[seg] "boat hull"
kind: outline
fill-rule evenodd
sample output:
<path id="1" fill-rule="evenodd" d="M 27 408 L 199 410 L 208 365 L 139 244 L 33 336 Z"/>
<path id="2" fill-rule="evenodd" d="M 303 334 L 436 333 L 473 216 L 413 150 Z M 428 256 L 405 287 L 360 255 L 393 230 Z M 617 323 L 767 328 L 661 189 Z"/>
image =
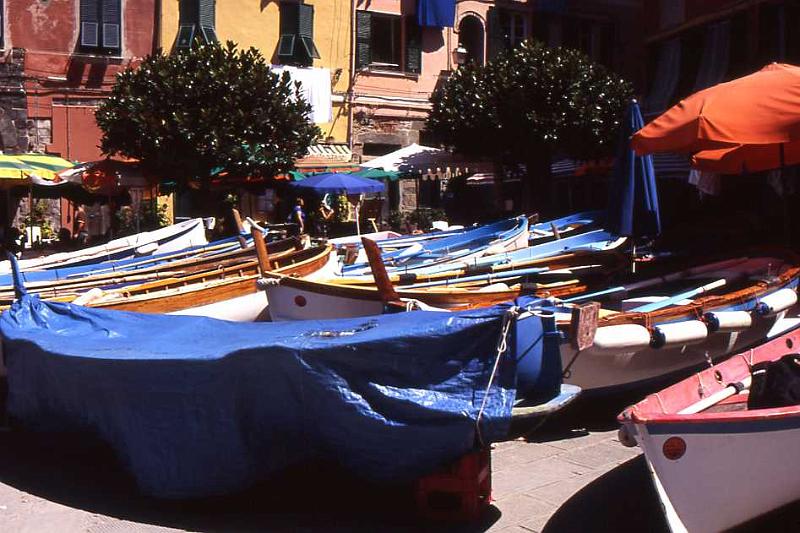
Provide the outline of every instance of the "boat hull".
<path id="1" fill-rule="evenodd" d="M 191 307 L 169 313 L 167 314 L 202 316 L 240 322 L 249 322 L 264 321 L 269 319 L 269 309 L 267 297 L 265 291 L 257 291 L 245 295 L 197 306 Z"/>
<path id="2" fill-rule="evenodd" d="M 635 424 L 637 440 L 645 453 L 647 464 L 662 503 L 670 527 L 673 532 L 716 532 L 728 529 L 795 501 L 800 493 L 800 463 L 794 460 L 800 435 L 800 413 L 796 416 L 746 421 L 703 423 L 653 424 Z M 685 455 L 676 460 L 667 459 L 663 451 L 667 440 L 675 437 L 682 439 L 686 445 Z"/>
<path id="3" fill-rule="evenodd" d="M 608 353 L 593 347 L 578 354 L 569 343 L 563 343 L 561 349 L 563 367 L 568 370 L 564 382 L 579 386 L 585 395 L 614 393 L 643 386 L 658 381 L 688 373 L 711 361 L 715 362 L 730 354 L 775 335 L 782 329 L 781 322 L 793 320 L 778 316 L 759 320 L 746 330 L 730 333 L 711 333 L 703 342 L 658 348 L 647 347 L 643 349 Z M 796 308 L 790 314 L 796 317 L 800 309 Z"/>
<path id="4" fill-rule="evenodd" d="M 272 321 L 283 321 L 344 318 L 378 315 L 383 313 L 384 306 L 380 299 L 367 298 L 361 299 L 306 290 L 281 284 L 277 280 L 266 287 L 265 291 L 271 304 L 269 312 Z"/>

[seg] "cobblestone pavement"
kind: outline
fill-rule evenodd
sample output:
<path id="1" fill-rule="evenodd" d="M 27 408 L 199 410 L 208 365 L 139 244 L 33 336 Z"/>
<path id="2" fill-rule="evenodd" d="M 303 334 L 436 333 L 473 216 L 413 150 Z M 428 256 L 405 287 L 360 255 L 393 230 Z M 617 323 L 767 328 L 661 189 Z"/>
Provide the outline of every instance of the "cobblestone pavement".
<path id="1" fill-rule="evenodd" d="M 189 503 L 165 503 L 142 497 L 107 450 L 60 438 L 57 442 L 8 430 L 0 433 L 0 531 L 29 532 L 51 531 L 101 533 L 109 532 L 216 531 L 399 531 L 423 529 L 413 515 L 409 489 L 388 490 L 364 485 L 324 470 L 300 470 L 256 489 L 232 497 Z M 624 448 L 617 440 L 614 420 L 606 415 L 603 421 L 587 427 L 570 420 L 552 422 L 537 431 L 515 427 L 516 439 L 497 444 L 493 453 L 493 485 L 495 502 L 481 523 L 458 527 L 426 526 L 428 530 L 531 532 L 590 531 L 662 531 L 666 528 L 639 449 Z M 800 513 L 796 509 L 750 530 L 798 530 Z"/>

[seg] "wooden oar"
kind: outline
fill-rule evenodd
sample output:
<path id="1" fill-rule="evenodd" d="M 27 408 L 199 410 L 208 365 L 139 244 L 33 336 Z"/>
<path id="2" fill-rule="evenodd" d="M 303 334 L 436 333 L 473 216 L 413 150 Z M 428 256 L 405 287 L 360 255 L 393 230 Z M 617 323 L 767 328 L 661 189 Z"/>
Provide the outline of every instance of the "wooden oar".
<path id="1" fill-rule="evenodd" d="M 549 270 L 545 267 L 543 268 L 531 268 L 471 276 L 447 278 L 447 279 L 421 283 L 408 286 L 409 289 L 417 289 L 442 286 L 480 281 L 498 281 L 504 279 L 536 274 L 540 274 Z"/>
<path id="2" fill-rule="evenodd" d="M 679 411 L 677 414 L 681 415 L 696 414 L 726 399 L 739 393 L 740 391 L 749 389 L 753 378 L 750 374 L 739 382 L 728 385 L 727 387 Z"/>
<path id="3" fill-rule="evenodd" d="M 383 261 L 380 249 L 376 243 L 370 239 L 362 236 L 362 242 L 375 283 L 382 300 L 385 303 L 400 301 L 400 297 L 393 287 Z"/>

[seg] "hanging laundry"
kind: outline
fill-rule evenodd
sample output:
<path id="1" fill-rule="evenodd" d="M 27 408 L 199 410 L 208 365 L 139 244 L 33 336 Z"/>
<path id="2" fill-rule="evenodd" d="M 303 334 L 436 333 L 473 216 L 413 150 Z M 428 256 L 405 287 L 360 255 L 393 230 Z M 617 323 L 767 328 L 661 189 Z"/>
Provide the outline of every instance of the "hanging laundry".
<path id="1" fill-rule="evenodd" d="M 332 94 L 330 74 L 330 70 L 326 68 L 308 68 L 280 65 L 273 65 L 271 70 L 277 74 L 288 73 L 292 81 L 300 83 L 301 87 L 300 91 L 302 96 L 311 106 L 310 120 L 316 124 L 332 122 Z"/>

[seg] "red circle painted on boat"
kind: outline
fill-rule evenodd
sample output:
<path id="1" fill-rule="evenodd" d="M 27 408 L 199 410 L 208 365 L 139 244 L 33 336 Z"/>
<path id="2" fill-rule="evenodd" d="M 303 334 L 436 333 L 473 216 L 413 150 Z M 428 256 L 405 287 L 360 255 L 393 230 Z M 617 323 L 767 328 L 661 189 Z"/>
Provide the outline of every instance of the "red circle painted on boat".
<path id="1" fill-rule="evenodd" d="M 671 437 L 665 441 L 662 448 L 663 453 L 666 458 L 670 460 L 676 460 L 682 457 L 686 451 L 686 443 L 681 437 Z"/>
<path id="2" fill-rule="evenodd" d="M 294 301 L 297 306 L 302 307 L 306 306 L 307 302 L 306 298 L 305 297 L 301 295 L 297 295 L 296 297 L 295 295 Z"/>

